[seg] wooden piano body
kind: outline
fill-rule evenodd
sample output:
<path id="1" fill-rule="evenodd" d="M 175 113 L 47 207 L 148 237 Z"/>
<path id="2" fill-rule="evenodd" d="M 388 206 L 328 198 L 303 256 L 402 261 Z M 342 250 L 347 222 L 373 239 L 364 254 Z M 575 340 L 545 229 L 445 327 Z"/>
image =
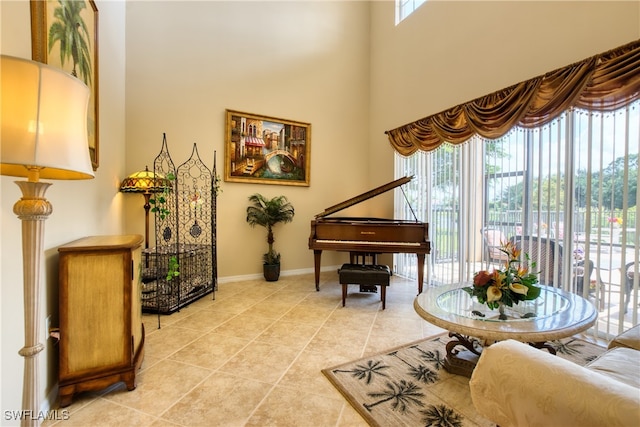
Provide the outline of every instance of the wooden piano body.
<path id="1" fill-rule="evenodd" d="M 321 255 L 323 250 L 340 251 L 354 253 L 416 253 L 418 260 L 418 293 L 422 293 L 425 255 L 430 252 L 430 244 L 428 234 L 428 223 L 413 221 L 373 218 L 343 217 L 326 218 L 326 216 L 383 193 L 410 181 L 413 177 L 404 177 L 326 209 L 323 213 L 316 215 L 316 219 L 311 221 L 311 233 L 309 239 L 309 246 L 314 252 L 315 286 L 319 291 L 319 279 L 321 263 Z"/>

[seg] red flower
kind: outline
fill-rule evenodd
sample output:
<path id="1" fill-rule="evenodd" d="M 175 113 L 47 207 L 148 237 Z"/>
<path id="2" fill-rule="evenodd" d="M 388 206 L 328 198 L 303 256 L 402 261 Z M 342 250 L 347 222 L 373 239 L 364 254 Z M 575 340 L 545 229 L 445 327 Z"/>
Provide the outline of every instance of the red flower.
<path id="1" fill-rule="evenodd" d="M 492 274 L 484 270 L 477 272 L 474 276 L 474 281 L 473 279 L 474 286 L 479 287 L 484 287 L 488 285 L 491 281 L 492 279 Z"/>

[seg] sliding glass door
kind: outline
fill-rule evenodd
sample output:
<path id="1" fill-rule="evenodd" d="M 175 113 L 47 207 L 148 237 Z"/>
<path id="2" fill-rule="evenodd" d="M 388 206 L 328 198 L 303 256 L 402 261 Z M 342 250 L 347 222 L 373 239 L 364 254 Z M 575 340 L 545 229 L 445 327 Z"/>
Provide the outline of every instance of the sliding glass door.
<path id="1" fill-rule="evenodd" d="M 534 129 L 515 129 L 498 140 L 472 139 L 460 146 L 444 145 L 429 153 L 419 152 L 409 157 L 396 157 L 396 176 L 414 175 L 415 179 L 404 187 L 412 207 L 421 221 L 429 222 L 432 250 L 425 274 L 431 285 L 469 281 L 475 272 L 492 262 L 487 240 L 535 239 L 561 248 L 553 261 L 557 266 L 544 281 L 590 299 L 600 310 L 599 321 L 594 330 L 603 335 L 615 334 L 638 322 L 638 219 L 636 213 L 638 190 L 638 154 L 640 146 L 640 104 L 636 103 L 612 113 L 591 113 L 573 109 L 547 125 Z M 394 262 L 397 274 L 415 277 L 416 262 L 411 256 L 397 255 Z M 401 196 L 396 198 L 396 217 L 408 219 L 413 215 Z"/>

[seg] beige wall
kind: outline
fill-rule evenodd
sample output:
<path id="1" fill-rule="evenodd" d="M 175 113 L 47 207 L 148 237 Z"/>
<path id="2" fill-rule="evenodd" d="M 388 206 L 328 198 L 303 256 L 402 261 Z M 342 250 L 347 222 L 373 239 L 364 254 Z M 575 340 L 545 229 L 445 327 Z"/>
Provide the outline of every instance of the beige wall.
<path id="1" fill-rule="evenodd" d="M 132 2 L 127 5 L 127 91 L 126 102 L 127 170 L 131 172 L 153 166 L 153 160 L 160 151 L 163 131 L 167 134 L 169 150 L 176 167 L 187 160 L 195 143 L 204 162 L 211 167 L 216 150 L 218 173 L 224 177 L 225 108 L 311 123 L 311 186 L 303 187 L 223 182 L 218 204 L 218 270 L 221 281 L 242 276 L 262 276 L 262 255 L 267 249 L 265 228 L 252 229 L 246 222 L 247 198 L 258 191 L 268 197 L 284 194 L 296 208 L 294 222 L 275 226 L 275 249 L 282 254 L 282 269 L 290 272 L 311 269 L 313 257 L 308 244 L 311 219 L 325 208 L 368 189 L 368 127 L 369 5 L 365 2 L 164 2 Z M 142 196 L 126 196 L 126 225 L 131 232 L 143 228 Z M 324 253 L 324 265 L 338 264 L 336 253 Z"/>
<path id="2" fill-rule="evenodd" d="M 97 2 L 100 16 L 99 38 L 100 60 L 99 64 L 100 92 L 100 137 L 101 141 L 100 166 L 93 181 L 53 181 L 46 198 L 53 204 L 53 212 L 45 224 L 45 283 L 41 307 L 41 342 L 47 346 L 40 354 L 40 386 L 43 404 L 48 405 L 44 398 L 48 393 L 55 399 L 57 349 L 51 340 L 45 341 L 44 320 L 47 314 L 52 314 L 57 325 L 57 246 L 87 235 L 121 233 L 123 229 L 122 196 L 118 191 L 118 185 L 125 172 L 124 62 L 125 45 L 124 14 L 124 2 Z M 0 298 L 1 339 L 0 406 L 2 410 L 2 425 L 13 425 L 17 423 L 5 420 L 4 410 L 17 410 L 21 408 L 23 360 L 17 353 L 24 344 L 22 288 L 21 224 L 12 211 L 13 204 L 22 196 L 14 182 L 20 178 L 4 177 L 0 178 L 1 273 Z M 30 13 L 28 0 L 0 2 L 1 35 L 0 51 L 4 54 L 31 59 Z"/>
<path id="3" fill-rule="evenodd" d="M 392 151 L 384 132 L 500 89 L 640 38 L 640 3 L 627 1 L 447 1 L 429 0 L 396 28 L 392 19 L 393 1 L 373 2 L 371 18 L 371 35 L 370 142 L 376 149 L 370 150 L 369 168 L 372 179 L 389 180 L 393 178 L 393 160 Z"/>
<path id="4" fill-rule="evenodd" d="M 282 252 L 285 273 L 312 271 L 312 256 L 307 247 L 310 219 L 328 206 L 393 179 L 393 155 L 383 131 L 640 37 L 638 2 L 446 2 L 430 0 L 399 27 L 394 27 L 393 2 L 226 2 L 96 1 L 100 12 L 100 116 L 101 164 L 94 180 L 83 182 L 55 182 L 47 194 L 55 209 L 46 224 L 47 302 L 43 305 L 42 324 L 47 313 L 57 313 L 56 247 L 84 235 L 127 232 L 143 234 L 142 196 L 118 194 L 118 185 L 123 176 L 151 165 L 160 149 L 163 131 L 167 133 L 170 151 L 176 165 L 187 159 L 195 142 L 203 160 L 210 166 L 217 150 L 218 172 L 223 175 L 225 108 L 312 123 L 311 187 L 222 183 L 218 215 L 219 274 L 221 281 L 260 275 L 260 258 L 266 247 L 264 229 L 250 229 L 244 217 L 249 194 L 286 195 L 296 207 L 295 222 L 276 227 L 276 249 Z M 20 193 L 10 177 L 1 177 L 1 278 L 2 384 L 0 402 L 2 410 L 19 409 L 23 359 L 16 354 L 23 344 L 20 240 L 19 223 L 11 210 Z M 30 58 L 30 44 L 28 0 L 0 2 L 2 53 Z M 49 340 L 42 361 L 42 397 L 51 391 L 56 370 L 46 365 L 55 365 L 56 349 Z M 352 213 L 392 217 L 390 195 L 369 203 Z M 323 257 L 325 269 L 341 263 L 345 256 L 328 253 Z"/>

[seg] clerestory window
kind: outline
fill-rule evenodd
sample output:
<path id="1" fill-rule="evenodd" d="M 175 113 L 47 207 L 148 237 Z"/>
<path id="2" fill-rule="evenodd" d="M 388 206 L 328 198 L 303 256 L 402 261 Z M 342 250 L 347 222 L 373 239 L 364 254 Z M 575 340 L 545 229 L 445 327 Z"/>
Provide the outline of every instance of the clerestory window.
<path id="1" fill-rule="evenodd" d="M 406 18 L 412 13 L 420 6 L 427 1 L 425 0 L 396 0 L 396 15 L 395 13 L 396 19 L 395 24 L 397 25 Z"/>

